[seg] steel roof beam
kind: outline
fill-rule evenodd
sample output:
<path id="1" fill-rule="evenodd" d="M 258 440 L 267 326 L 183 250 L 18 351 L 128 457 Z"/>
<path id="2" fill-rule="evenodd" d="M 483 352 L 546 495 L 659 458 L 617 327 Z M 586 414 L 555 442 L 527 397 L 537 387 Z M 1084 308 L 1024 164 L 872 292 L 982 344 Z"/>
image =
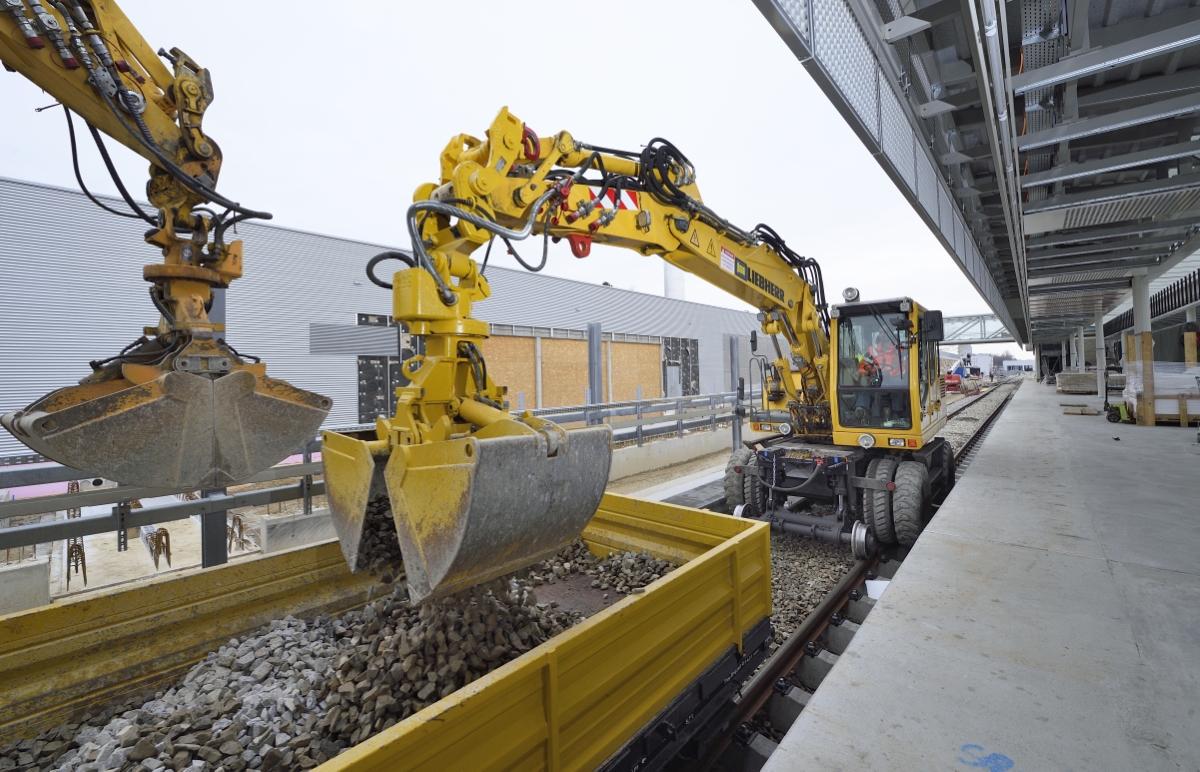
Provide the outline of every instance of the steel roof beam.
<path id="1" fill-rule="evenodd" d="M 1124 251 L 1134 252 L 1157 248 L 1161 251 L 1183 240 L 1182 234 L 1179 238 L 1137 239 L 1110 239 L 1102 243 L 1092 244 L 1076 247 L 1043 249 L 1028 252 L 1028 260 L 1030 264 L 1052 260 L 1089 255 L 1107 252 Z"/>
<path id="2" fill-rule="evenodd" d="M 916 10 L 909 14 L 898 18 L 883 27 L 883 40 L 888 43 L 893 43 L 912 36 L 931 28 L 935 25 L 961 15 L 961 0 L 940 0 L 925 8 Z"/>
<path id="3" fill-rule="evenodd" d="M 1154 267 L 1160 264 L 1162 260 L 1162 256 L 1154 256 L 1134 260 L 1130 258 L 1098 261 L 1093 263 L 1069 265 L 1042 267 L 1030 266 L 1028 270 L 1030 279 L 1079 274 L 1083 275 L 1102 271 L 1125 270 Z"/>
<path id="4" fill-rule="evenodd" d="M 1035 202 L 1024 209 L 1026 215 L 1039 212 L 1043 212 L 1135 197 L 1139 197 L 1200 186 L 1200 172 L 1158 180 L 1150 180 L 1142 182 L 1098 187 L 1083 193 L 1053 197 L 1039 202 Z"/>
<path id="5" fill-rule="evenodd" d="M 1051 129 L 1035 132 L 1017 137 L 1018 150 L 1023 151 L 1047 146 L 1088 136 L 1146 124 L 1194 112 L 1200 110 L 1200 93 L 1189 93 L 1184 95 L 1101 116 L 1064 123 Z"/>
<path id="6" fill-rule="evenodd" d="M 1036 172 L 1020 176 L 1020 187 L 1025 188 L 1119 171 L 1141 166 L 1192 156 L 1200 155 L 1200 140 L 1173 144 L 1158 148 L 1058 167 L 1042 172 Z"/>
<path id="7" fill-rule="evenodd" d="M 1085 231 L 1075 232 L 1063 232 L 1042 236 L 1032 237 L 1027 240 L 1027 248 L 1039 248 L 1144 234 L 1178 230 L 1183 232 L 1200 223 L 1200 218 L 1157 221 L 1137 224 L 1090 228 Z"/>
<path id="8" fill-rule="evenodd" d="M 917 112 L 920 117 L 925 119 L 949 112 L 981 104 L 981 97 L 977 88 L 970 88 L 958 93 L 944 96 L 918 106 Z"/>
<path id="9" fill-rule="evenodd" d="M 1200 89 L 1200 71 L 1190 69 L 1168 75 L 1161 75 L 1132 81 L 1109 85 L 1079 94 L 1078 103 L 1080 112 L 1085 114 L 1100 109 L 1106 110 L 1122 106 L 1128 102 L 1142 102 L 1180 95 Z"/>
<path id="10" fill-rule="evenodd" d="M 1085 292 L 1112 292 L 1129 288 L 1132 280 L 1128 277 L 1120 277 L 1118 278 L 1087 282 L 1055 284 L 1030 285 L 1028 293 L 1032 296 L 1040 296 L 1060 294 L 1075 294 Z"/>
<path id="11" fill-rule="evenodd" d="M 1200 20 L 1193 20 L 1146 35 L 1103 47 L 1093 49 L 1044 67 L 1027 71 L 1014 76 L 1011 81 L 1014 94 L 1022 94 L 1035 89 L 1048 87 L 1120 67 L 1200 43 Z"/>

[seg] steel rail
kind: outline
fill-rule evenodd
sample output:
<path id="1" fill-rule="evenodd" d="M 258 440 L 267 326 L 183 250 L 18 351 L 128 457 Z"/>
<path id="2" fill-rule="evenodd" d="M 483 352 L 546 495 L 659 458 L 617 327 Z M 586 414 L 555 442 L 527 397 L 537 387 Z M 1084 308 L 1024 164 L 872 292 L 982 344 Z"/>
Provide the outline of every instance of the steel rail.
<path id="1" fill-rule="evenodd" d="M 878 551 L 869 558 L 858 560 L 819 604 L 788 637 L 779 648 L 739 690 L 735 702 L 735 709 L 717 741 L 710 746 L 698 769 L 708 771 L 714 766 L 731 742 L 738 727 L 751 720 L 770 698 L 776 682 L 793 671 L 805 655 L 807 644 L 818 638 L 828 625 L 830 618 L 849 600 L 851 592 L 865 580 L 867 573 L 878 563 Z"/>
<path id="2" fill-rule="evenodd" d="M 879 555 L 878 550 L 868 558 L 856 561 L 839 582 L 765 663 L 739 690 L 733 713 L 717 739 L 708 749 L 698 768 L 705 771 L 712 769 L 732 741 L 737 728 L 751 720 L 764 707 L 774 691 L 775 684 L 794 670 L 805 655 L 807 645 L 817 639 L 826 629 L 833 614 L 840 610 L 849 599 L 852 591 L 864 582 L 867 575 L 878 563 Z M 1016 393 L 1015 387 L 999 402 L 986 419 L 981 422 L 972 436 L 955 455 L 956 463 L 970 451 Z M 996 385 L 1003 385 L 1011 381 L 1006 379 Z M 989 396 L 990 390 L 978 398 Z M 977 401 L 973 399 L 964 408 Z"/>

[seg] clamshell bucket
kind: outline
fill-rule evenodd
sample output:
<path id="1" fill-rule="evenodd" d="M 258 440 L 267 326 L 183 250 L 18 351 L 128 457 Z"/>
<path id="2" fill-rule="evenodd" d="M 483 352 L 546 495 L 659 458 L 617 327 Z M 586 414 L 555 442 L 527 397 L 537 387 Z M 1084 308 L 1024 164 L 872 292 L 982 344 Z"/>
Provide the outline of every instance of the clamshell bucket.
<path id="1" fill-rule="evenodd" d="M 0 416 L 0 423 L 27 446 L 50 459 L 123 484 L 159 488 L 189 489 L 222 487 L 267 468 L 296 452 L 315 435 L 333 403 L 329 398 L 242 370 L 212 379 L 176 370 L 136 386 L 115 390 L 112 383 L 89 384 L 57 390 L 20 411 Z"/>
<path id="2" fill-rule="evenodd" d="M 552 555 L 578 536 L 599 508 L 611 466 L 611 428 L 600 426 L 562 432 L 552 452 L 546 434 L 534 432 L 510 436 L 474 437 L 393 448 L 381 478 L 389 495 L 407 577 L 410 598 L 416 602 L 447 594 L 519 569 Z M 380 465 L 370 452 L 381 445 L 327 432 L 323 452 L 330 505 L 346 559 L 355 570 L 367 502 L 380 488 Z"/>

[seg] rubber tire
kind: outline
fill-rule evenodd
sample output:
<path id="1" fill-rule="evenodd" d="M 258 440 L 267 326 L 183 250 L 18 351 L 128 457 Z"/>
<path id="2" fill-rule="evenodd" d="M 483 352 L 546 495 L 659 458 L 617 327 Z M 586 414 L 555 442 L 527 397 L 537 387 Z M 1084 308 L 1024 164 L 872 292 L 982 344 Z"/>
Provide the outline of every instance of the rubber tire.
<path id="1" fill-rule="evenodd" d="M 944 486 L 941 495 L 941 499 L 944 500 L 955 486 L 956 467 L 952 445 L 948 442 L 944 442 L 942 470 L 944 471 Z"/>
<path id="2" fill-rule="evenodd" d="M 1111 411 L 1106 414 L 1106 418 L 1108 422 L 1113 423 L 1121 423 L 1121 417 L 1119 413 L 1115 411 Z"/>
<path id="3" fill-rule="evenodd" d="M 758 476 L 750 474 L 743 474 L 743 509 L 742 516 L 750 518 L 761 518 L 765 511 L 766 499 L 766 491 L 762 485 Z M 755 467 L 758 462 L 754 462 Z"/>
<path id="4" fill-rule="evenodd" d="M 889 496 L 887 491 L 871 489 L 872 505 L 871 510 L 876 539 L 882 544 L 889 545 L 897 543 L 893 521 L 890 500 L 895 494 Z M 899 462 L 895 457 L 885 456 L 878 459 L 873 474 L 867 475 L 873 479 L 885 482 L 889 482 L 893 480 Z"/>
<path id="5" fill-rule="evenodd" d="M 873 522 L 873 493 L 872 489 L 858 488 L 858 501 L 860 516 L 865 525 L 871 526 Z M 865 477 L 869 479 L 873 479 L 880 459 L 876 458 L 869 461 L 866 471 Z"/>
<path id="6" fill-rule="evenodd" d="M 731 453 L 725 470 L 724 487 L 726 506 L 731 515 L 736 507 L 745 503 L 743 473 L 734 471 L 735 467 L 745 467 L 753 457 L 753 451 L 747 448 L 738 448 Z"/>
<path id="7" fill-rule="evenodd" d="M 925 502 L 924 489 L 928 476 L 928 470 L 923 463 L 912 461 L 903 461 L 898 466 L 894 479 L 896 487 L 892 497 L 892 516 L 897 542 L 903 546 L 912 547 L 923 529 L 925 520 Z"/>

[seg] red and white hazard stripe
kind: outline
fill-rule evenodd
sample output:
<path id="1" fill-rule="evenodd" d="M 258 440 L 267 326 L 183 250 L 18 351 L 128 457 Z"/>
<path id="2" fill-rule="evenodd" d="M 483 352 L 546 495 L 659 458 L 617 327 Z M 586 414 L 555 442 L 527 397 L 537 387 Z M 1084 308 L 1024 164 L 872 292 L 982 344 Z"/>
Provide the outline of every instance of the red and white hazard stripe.
<path id="1" fill-rule="evenodd" d="M 634 191 L 621 190 L 620 199 L 617 199 L 617 190 L 610 188 L 606 193 L 604 199 L 597 204 L 597 209 L 609 208 L 615 205 L 618 210 L 638 210 L 638 193 Z M 590 200 L 596 200 L 595 189 L 588 188 L 588 192 Z"/>

